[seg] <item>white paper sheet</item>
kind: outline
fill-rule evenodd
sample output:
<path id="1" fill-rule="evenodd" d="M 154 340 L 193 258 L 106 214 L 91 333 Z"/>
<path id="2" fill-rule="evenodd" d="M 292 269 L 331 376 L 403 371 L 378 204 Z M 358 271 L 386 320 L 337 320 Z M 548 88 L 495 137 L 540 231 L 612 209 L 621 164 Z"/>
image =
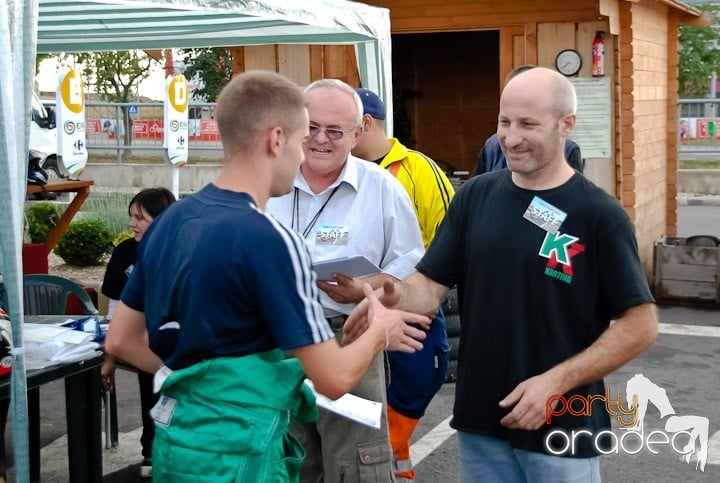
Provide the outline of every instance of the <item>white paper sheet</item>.
<path id="1" fill-rule="evenodd" d="M 378 429 L 381 427 L 382 403 L 359 397 L 352 394 L 348 393 L 336 400 L 333 400 L 315 391 L 312 381 L 305 379 L 305 384 L 311 388 L 316 397 L 316 402 L 318 406 L 354 421 Z"/>
<path id="2" fill-rule="evenodd" d="M 90 358 L 100 354 L 97 350 L 101 345 L 93 341 L 94 334 L 52 325 L 26 323 L 24 327 L 25 348 L 26 370 L 39 369 L 57 364 L 73 362 Z"/>
<path id="3" fill-rule="evenodd" d="M 92 340 L 93 335 L 66 327 L 61 327 L 54 325 L 43 324 L 25 323 L 23 333 L 26 341 L 39 343 L 57 340 L 73 343 L 80 343 L 88 340 Z"/>

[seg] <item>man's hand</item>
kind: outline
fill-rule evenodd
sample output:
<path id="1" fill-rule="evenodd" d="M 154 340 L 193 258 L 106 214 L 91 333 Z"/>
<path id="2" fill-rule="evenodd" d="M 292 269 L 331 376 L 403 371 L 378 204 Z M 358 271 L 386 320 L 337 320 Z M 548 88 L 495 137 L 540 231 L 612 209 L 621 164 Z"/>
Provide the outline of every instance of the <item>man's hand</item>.
<path id="1" fill-rule="evenodd" d="M 502 408 L 513 408 L 511 412 L 500 421 L 504 426 L 514 429 L 536 429 L 542 426 L 545 419 L 546 404 L 551 397 L 600 379 L 620 367 L 652 345 L 657 337 L 658 325 L 657 313 L 654 304 L 646 303 L 628 309 L 588 348 L 539 375 L 523 381 L 499 403 Z M 552 408 L 559 402 L 556 400 Z"/>
<path id="2" fill-rule="evenodd" d="M 368 314 L 369 306 L 368 299 L 364 299 L 353 309 L 343 327 L 343 344 L 348 344 L 355 340 L 367 330 L 368 324 Z M 381 288 L 374 292 L 375 298 L 385 307 L 394 307 L 399 301 L 400 296 L 396 288 L 395 282 L 391 280 L 386 280 Z M 426 328 L 430 328 L 428 323 Z"/>
<path id="3" fill-rule="evenodd" d="M 545 424 L 547 403 L 552 396 L 564 393 L 555 380 L 555 376 L 547 372 L 536 376 L 532 377 L 518 384 L 512 392 L 499 402 L 501 408 L 513 408 L 511 412 L 501 419 L 500 423 L 504 426 L 511 429 L 536 430 Z M 555 401 L 554 406 L 559 402 Z"/>
<path id="4" fill-rule="evenodd" d="M 105 360 L 101 368 L 101 384 L 104 389 L 109 392 L 113 392 L 115 385 L 115 373 L 116 367 L 115 358 L 109 355 L 105 355 Z"/>
<path id="5" fill-rule="evenodd" d="M 422 349 L 422 344 L 418 341 L 426 339 L 426 332 L 408 324 L 420 324 L 428 327 L 431 321 L 425 316 L 408 312 L 386 308 L 380 301 L 378 297 L 369 284 L 365 283 L 363 289 L 367 303 L 367 320 L 371 324 L 380 324 L 384 325 L 386 344 L 385 350 L 411 353 Z"/>
<path id="6" fill-rule="evenodd" d="M 336 283 L 334 284 L 324 280 L 318 280 L 316 285 L 334 301 L 341 304 L 358 303 L 364 298 L 362 279 L 354 279 L 343 274 L 339 273 L 333 273 L 332 276 Z"/>

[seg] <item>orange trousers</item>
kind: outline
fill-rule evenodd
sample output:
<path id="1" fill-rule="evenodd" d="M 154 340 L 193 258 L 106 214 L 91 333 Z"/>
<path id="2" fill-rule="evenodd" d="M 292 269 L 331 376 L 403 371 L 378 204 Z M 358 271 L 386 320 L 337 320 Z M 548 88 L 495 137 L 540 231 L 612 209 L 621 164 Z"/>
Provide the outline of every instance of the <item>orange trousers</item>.
<path id="1" fill-rule="evenodd" d="M 400 414 L 388 405 L 387 409 L 388 427 L 394 460 L 393 469 L 397 482 L 401 482 L 415 479 L 415 474 L 410 456 L 410 439 L 420 419 L 409 418 Z"/>

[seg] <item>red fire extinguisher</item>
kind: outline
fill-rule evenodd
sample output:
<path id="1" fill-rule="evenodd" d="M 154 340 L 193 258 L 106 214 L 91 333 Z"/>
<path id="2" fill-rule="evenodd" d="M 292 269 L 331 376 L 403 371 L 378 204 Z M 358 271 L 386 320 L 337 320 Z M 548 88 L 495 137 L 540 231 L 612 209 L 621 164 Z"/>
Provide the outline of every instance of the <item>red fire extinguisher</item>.
<path id="1" fill-rule="evenodd" d="M 596 35 L 592 44 L 592 77 L 600 77 L 604 76 L 604 56 L 605 52 L 604 33 L 603 31 L 596 31 Z"/>

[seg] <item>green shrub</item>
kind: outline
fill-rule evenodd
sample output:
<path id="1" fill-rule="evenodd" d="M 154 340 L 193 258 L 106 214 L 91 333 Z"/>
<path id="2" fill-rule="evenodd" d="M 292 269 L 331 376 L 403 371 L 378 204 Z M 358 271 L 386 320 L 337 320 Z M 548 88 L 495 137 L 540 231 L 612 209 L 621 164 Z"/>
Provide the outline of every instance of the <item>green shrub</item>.
<path id="1" fill-rule="evenodd" d="M 49 233 L 57 223 L 60 217 L 60 212 L 55 205 L 47 201 L 43 201 L 29 206 L 25 211 L 26 220 L 27 226 L 26 226 L 28 234 L 32 243 L 43 243 L 46 239 Z"/>
<path id="2" fill-rule="evenodd" d="M 87 219 L 71 223 L 55 249 L 55 253 L 59 256 L 69 265 L 84 266 L 98 265 L 102 263 L 102 257 L 113 249 L 112 243 L 113 235 L 107 227 L 101 220 L 93 219 Z"/>

